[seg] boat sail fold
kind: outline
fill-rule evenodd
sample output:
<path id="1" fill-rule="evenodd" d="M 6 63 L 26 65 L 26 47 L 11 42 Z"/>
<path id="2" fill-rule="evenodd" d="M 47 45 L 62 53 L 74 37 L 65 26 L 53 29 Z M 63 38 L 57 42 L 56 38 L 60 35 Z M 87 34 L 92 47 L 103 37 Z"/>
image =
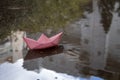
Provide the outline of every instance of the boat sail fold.
<path id="1" fill-rule="evenodd" d="M 24 40 L 29 48 L 30 49 L 42 49 L 52 47 L 58 45 L 61 39 L 61 37 L 63 33 L 64 32 L 61 32 L 49 38 L 44 34 L 42 34 L 38 40 L 31 39 L 26 37 L 23 37 Z"/>

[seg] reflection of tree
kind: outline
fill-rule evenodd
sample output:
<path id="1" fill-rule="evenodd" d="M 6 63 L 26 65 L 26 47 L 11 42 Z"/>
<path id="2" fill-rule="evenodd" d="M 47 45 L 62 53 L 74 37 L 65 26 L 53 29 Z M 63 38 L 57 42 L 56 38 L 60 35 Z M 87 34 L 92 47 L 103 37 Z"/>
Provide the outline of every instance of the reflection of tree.
<path id="1" fill-rule="evenodd" d="M 83 7 L 91 0 L 83 0 L 85 1 L 79 0 L 34 0 L 35 6 L 33 6 L 32 10 L 33 12 L 29 15 L 27 15 L 27 18 L 23 20 L 22 24 L 20 25 L 25 28 L 24 29 L 24 30 L 31 31 L 39 31 L 45 29 L 49 27 L 56 28 L 63 26 L 74 20 L 79 19 L 77 18 L 81 17 L 82 13 L 84 8 Z M 32 29 L 30 30 L 27 28 L 31 27 Z"/>
<path id="2" fill-rule="evenodd" d="M 101 21 L 102 24 L 103 22 L 103 26 L 106 33 L 107 33 L 110 27 L 113 16 L 112 13 L 114 10 L 115 3 L 118 2 L 120 3 L 120 0 L 99 0 L 99 6 L 102 18 Z M 119 8 L 117 10 L 120 14 L 120 9 L 119 11 L 120 7 L 119 5 Z"/>
<path id="3" fill-rule="evenodd" d="M 17 28 L 23 29 L 27 31 L 40 31 L 42 26 L 43 30 L 45 28 L 48 26 L 57 27 L 63 26 L 74 20 L 79 18 L 80 17 L 81 17 L 83 10 L 85 6 L 90 0 L 11 0 L 3 0 L 1 1 L 0 2 L 0 26 L 2 26 L 2 28 L 0 30 L 0 38 L 4 36 L 8 34 L 9 31 L 15 29 L 19 29 Z M 4 28 L 4 32 L 3 30 Z"/>
<path id="4" fill-rule="evenodd" d="M 103 25 L 105 31 L 107 34 L 107 30 L 108 31 L 111 24 L 112 18 L 113 16 L 111 12 L 112 12 L 114 8 L 115 0 L 100 0 L 99 6 L 101 11 L 101 15 L 102 17 L 101 22 Z"/>
<path id="5" fill-rule="evenodd" d="M 119 2 L 119 6 L 117 10 L 117 11 L 120 17 L 120 0 L 117 0 L 118 4 Z"/>
<path id="6" fill-rule="evenodd" d="M 0 28 L 1 26 L 0 33 L 0 38 L 6 37 L 6 34 L 7 36 L 10 32 L 11 28 L 16 28 L 16 24 L 17 24 L 21 21 L 22 17 L 24 17 L 26 12 L 29 11 L 30 11 L 30 10 L 32 6 L 32 0 L 2 0 L 0 2 Z M 25 2 L 27 1 L 27 3 Z M 13 25 L 14 23 L 14 27 Z"/>

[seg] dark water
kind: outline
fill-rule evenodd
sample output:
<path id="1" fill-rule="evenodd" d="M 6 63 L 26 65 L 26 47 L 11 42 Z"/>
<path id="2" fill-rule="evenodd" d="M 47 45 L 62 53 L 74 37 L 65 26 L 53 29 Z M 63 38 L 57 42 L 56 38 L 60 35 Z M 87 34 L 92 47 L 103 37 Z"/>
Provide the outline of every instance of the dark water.
<path id="1" fill-rule="evenodd" d="M 1 38 L 0 47 L 0 80 L 120 80 L 120 27 L 120 1 L 118 0 L 105 0 L 101 1 L 97 0 L 94 0 L 88 4 L 83 13 L 83 17 L 77 20 L 78 21 L 71 22 L 68 26 L 59 28 L 56 31 L 52 28 L 48 28 L 44 30 L 41 32 L 37 32 L 31 33 L 27 31 L 22 30 L 22 31 L 17 30 L 12 33 L 8 38 L 2 39 Z M 39 38 L 43 31 L 47 36 L 51 36 L 56 34 L 62 31 L 63 33 L 62 40 L 58 46 L 52 47 L 47 49 L 39 50 L 29 50 L 21 37 L 26 36 L 35 39 Z"/>

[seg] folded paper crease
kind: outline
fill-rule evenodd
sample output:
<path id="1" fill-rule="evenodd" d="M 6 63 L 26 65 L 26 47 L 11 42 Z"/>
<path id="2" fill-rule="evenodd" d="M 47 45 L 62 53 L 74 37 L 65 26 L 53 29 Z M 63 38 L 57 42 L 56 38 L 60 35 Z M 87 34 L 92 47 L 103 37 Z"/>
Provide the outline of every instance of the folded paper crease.
<path id="1" fill-rule="evenodd" d="M 29 48 L 30 49 L 42 49 L 47 48 L 58 45 L 61 39 L 61 37 L 63 33 L 64 32 L 61 32 L 49 38 L 44 34 L 42 34 L 38 40 L 31 39 L 26 37 L 23 37 L 24 40 Z"/>

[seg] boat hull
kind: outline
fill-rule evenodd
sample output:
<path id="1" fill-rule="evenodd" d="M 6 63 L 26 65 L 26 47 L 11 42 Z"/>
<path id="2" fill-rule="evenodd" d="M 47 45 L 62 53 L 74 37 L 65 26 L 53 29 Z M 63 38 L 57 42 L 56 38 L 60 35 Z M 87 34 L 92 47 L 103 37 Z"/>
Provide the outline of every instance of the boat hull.
<path id="1" fill-rule="evenodd" d="M 26 37 L 23 38 L 27 45 L 29 49 L 43 49 L 51 47 L 56 46 L 58 45 L 61 39 L 62 33 L 63 32 L 59 33 L 52 37 L 51 38 L 47 38 L 47 35 L 46 37 L 43 33 L 37 41 Z"/>

